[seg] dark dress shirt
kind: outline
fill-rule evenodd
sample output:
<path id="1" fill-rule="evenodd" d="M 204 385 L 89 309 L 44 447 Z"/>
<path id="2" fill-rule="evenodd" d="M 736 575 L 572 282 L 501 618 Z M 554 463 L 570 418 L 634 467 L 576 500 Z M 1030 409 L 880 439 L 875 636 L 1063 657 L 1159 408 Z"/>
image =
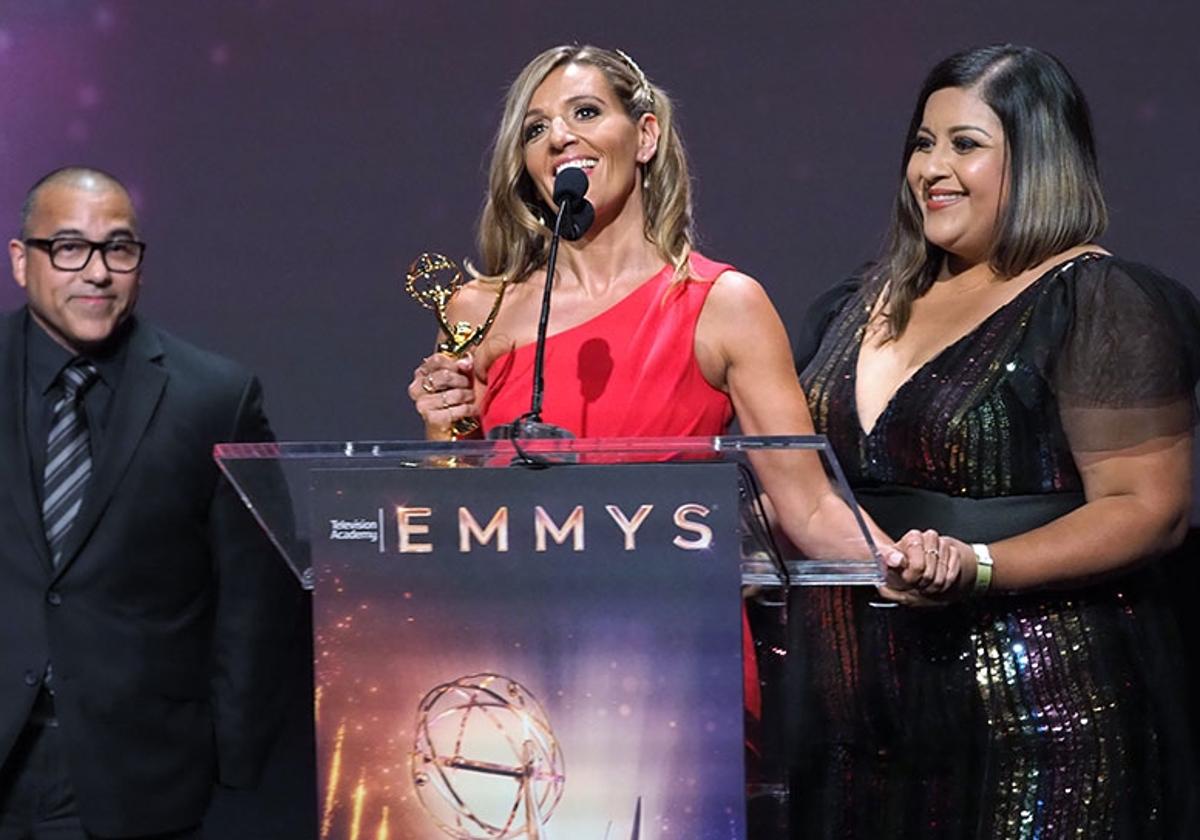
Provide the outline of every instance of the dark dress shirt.
<path id="1" fill-rule="evenodd" d="M 53 407 L 62 392 L 58 381 L 63 368 L 80 355 L 72 353 L 57 343 L 32 317 L 26 316 L 26 363 L 25 412 L 28 448 L 39 506 L 43 497 L 43 480 L 47 439 Z M 100 377 L 84 391 L 84 406 L 90 437 L 90 443 L 93 463 L 103 449 L 105 433 L 113 399 L 119 385 L 124 363 L 129 321 L 120 326 L 106 345 L 94 352 L 81 355 L 96 366 Z"/>

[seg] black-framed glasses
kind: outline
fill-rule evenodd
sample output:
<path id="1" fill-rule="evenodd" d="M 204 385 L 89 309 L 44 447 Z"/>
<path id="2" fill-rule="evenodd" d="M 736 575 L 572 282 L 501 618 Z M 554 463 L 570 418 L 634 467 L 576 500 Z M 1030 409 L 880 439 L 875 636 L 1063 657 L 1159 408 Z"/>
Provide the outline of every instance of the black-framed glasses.
<path id="1" fill-rule="evenodd" d="M 97 242 L 75 237 L 62 237 L 47 239 L 31 238 L 23 240 L 26 245 L 36 247 L 48 253 L 52 267 L 64 271 L 80 271 L 87 265 L 96 251 L 100 252 L 104 264 L 108 270 L 117 273 L 127 273 L 135 271 L 140 265 L 146 248 L 146 243 L 129 239 L 119 239 Z"/>

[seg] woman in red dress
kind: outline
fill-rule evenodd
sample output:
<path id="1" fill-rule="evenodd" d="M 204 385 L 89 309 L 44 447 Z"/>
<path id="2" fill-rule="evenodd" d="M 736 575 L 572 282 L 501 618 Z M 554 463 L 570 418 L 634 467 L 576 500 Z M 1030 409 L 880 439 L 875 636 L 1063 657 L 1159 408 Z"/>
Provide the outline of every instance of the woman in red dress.
<path id="1" fill-rule="evenodd" d="M 454 421 L 479 417 L 484 431 L 510 423 L 526 411 L 531 390 L 533 349 L 543 288 L 556 174 L 571 166 L 584 171 L 596 220 L 582 238 L 559 246 L 546 351 L 544 420 L 584 437 L 721 435 L 735 416 L 744 435 L 802 435 L 814 432 L 805 397 L 796 379 L 786 329 L 756 279 L 695 252 L 687 158 L 672 118 L 671 100 L 626 53 L 570 44 L 545 51 L 529 63 L 510 87 L 494 146 L 479 237 L 482 270 L 449 302 L 447 320 L 483 324 L 502 285 L 505 296 L 486 339 L 471 356 L 458 360 L 436 353 L 421 361 L 407 389 L 432 439 L 448 439 Z M 794 452 L 757 456 L 753 463 L 785 535 L 811 557 L 869 557 L 869 552 L 846 505 L 828 483 L 815 454 Z M 903 542 L 905 553 L 887 550 L 897 586 L 937 590 L 957 575 L 958 551 L 932 532 L 911 532 Z M 890 546 L 892 540 L 875 528 L 876 542 Z"/>

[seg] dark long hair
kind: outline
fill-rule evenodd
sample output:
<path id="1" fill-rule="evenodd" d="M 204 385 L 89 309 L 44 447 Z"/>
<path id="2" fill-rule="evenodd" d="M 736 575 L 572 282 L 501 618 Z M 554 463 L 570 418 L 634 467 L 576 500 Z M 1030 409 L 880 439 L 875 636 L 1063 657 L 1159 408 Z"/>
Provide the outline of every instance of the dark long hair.
<path id="1" fill-rule="evenodd" d="M 885 249 L 874 276 L 889 283 L 884 308 L 889 340 L 900 335 L 908 323 L 913 302 L 927 291 L 934 282 L 947 254 L 924 238 L 921 210 L 907 183 L 906 172 L 929 97 L 938 90 L 949 88 L 973 89 L 998 117 L 1006 137 L 1007 203 L 1001 211 L 987 262 L 1000 277 L 1010 278 L 1067 249 L 1096 239 L 1107 227 L 1107 211 L 1100 184 L 1090 114 L 1084 95 L 1063 64 L 1047 53 L 1025 46 L 997 45 L 961 51 L 936 64 L 921 87 L 906 136 L 898 190 Z"/>

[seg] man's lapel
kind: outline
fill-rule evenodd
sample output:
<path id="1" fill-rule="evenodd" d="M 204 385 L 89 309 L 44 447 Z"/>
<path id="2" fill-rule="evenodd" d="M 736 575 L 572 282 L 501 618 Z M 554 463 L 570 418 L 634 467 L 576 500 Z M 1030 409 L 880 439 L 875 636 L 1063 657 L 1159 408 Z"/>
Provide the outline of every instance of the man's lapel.
<path id="1" fill-rule="evenodd" d="M 26 531 L 30 542 L 44 567 L 49 570 L 51 563 L 40 511 L 37 502 L 29 452 L 25 418 L 25 346 L 23 325 L 25 314 L 22 310 L 0 316 L 0 385 L 3 389 L 0 399 L 0 477 L 5 489 L 0 492 L 0 497 L 7 496 Z"/>
<path id="2" fill-rule="evenodd" d="M 84 542 L 88 539 L 111 499 L 160 402 L 168 376 L 162 364 L 162 348 L 157 336 L 149 326 L 136 322 L 130 332 L 126 358 L 106 429 L 105 444 L 95 464 L 83 505 L 64 545 L 62 561 L 56 572 L 56 579 L 70 566 Z"/>

